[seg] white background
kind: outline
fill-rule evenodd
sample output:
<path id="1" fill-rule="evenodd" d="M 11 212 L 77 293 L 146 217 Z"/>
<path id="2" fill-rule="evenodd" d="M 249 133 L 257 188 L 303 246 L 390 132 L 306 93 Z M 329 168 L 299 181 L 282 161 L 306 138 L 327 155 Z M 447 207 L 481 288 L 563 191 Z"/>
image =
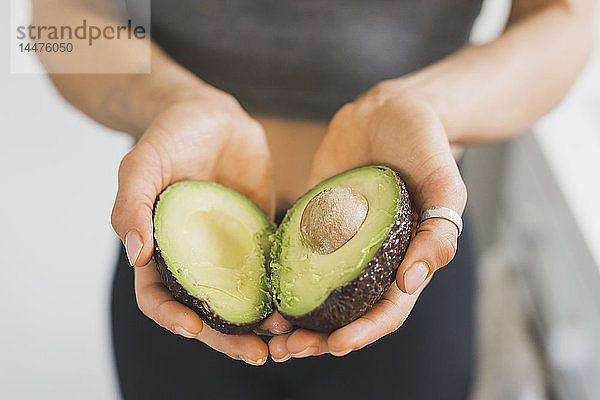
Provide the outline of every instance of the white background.
<path id="1" fill-rule="evenodd" d="M 1 181 L 0 198 L 0 306 L 0 399 L 104 399 L 119 398 L 111 351 L 109 315 L 109 300 L 110 282 L 117 255 L 118 240 L 110 228 L 110 211 L 116 188 L 116 173 L 119 162 L 131 143 L 127 137 L 100 126 L 69 106 L 55 90 L 46 76 L 9 74 L 8 2 L 2 1 L 0 5 L 1 24 L 0 47 L 0 177 Z"/>

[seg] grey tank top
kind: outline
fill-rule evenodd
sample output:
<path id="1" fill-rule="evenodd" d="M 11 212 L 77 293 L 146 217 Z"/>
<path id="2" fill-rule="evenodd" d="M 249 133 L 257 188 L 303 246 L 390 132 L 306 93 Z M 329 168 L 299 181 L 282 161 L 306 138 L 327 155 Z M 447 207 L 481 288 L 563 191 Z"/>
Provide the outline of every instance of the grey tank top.
<path id="1" fill-rule="evenodd" d="M 466 45 L 474 21 L 480 10 L 482 0 L 187 0 L 152 0 L 151 19 L 152 38 L 177 61 L 208 83 L 234 95 L 249 112 L 284 117 L 320 120 L 328 119 L 345 103 L 352 100 L 381 80 L 398 77 L 432 63 Z M 127 0 L 129 11 L 135 10 L 135 0 Z"/>

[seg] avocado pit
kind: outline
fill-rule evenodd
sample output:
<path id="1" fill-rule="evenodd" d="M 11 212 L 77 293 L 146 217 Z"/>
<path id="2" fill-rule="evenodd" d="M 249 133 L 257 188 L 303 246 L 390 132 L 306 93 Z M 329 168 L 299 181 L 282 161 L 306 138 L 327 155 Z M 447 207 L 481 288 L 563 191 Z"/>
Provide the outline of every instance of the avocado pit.
<path id="1" fill-rule="evenodd" d="M 368 212 L 368 200 L 358 192 L 348 187 L 332 187 L 324 190 L 312 198 L 306 206 L 301 219 L 300 228 L 301 239 L 305 246 L 316 253 L 324 255 L 334 252 L 354 237 L 365 220 Z"/>

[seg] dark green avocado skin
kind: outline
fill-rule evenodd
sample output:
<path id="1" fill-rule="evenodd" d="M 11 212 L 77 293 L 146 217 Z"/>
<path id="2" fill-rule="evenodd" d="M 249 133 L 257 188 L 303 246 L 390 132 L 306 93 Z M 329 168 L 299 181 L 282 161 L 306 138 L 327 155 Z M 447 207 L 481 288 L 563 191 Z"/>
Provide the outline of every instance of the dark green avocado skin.
<path id="1" fill-rule="evenodd" d="M 154 258 L 156 268 L 164 285 L 175 299 L 187 306 L 199 315 L 204 322 L 217 331 L 227 334 L 244 334 L 252 331 L 260 325 L 263 319 L 253 323 L 243 324 L 236 324 L 223 319 L 213 311 L 207 302 L 192 295 L 179 283 L 168 268 L 159 248 L 155 245 Z"/>
<path id="2" fill-rule="evenodd" d="M 394 225 L 374 257 L 354 280 L 333 290 L 322 304 L 308 313 L 300 316 L 281 315 L 296 326 L 320 332 L 330 332 L 344 326 L 362 316 L 374 306 L 382 297 L 394 280 L 396 272 L 403 259 L 411 239 L 413 223 L 411 204 L 404 182 L 397 177 L 402 190 L 401 206 Z"/>

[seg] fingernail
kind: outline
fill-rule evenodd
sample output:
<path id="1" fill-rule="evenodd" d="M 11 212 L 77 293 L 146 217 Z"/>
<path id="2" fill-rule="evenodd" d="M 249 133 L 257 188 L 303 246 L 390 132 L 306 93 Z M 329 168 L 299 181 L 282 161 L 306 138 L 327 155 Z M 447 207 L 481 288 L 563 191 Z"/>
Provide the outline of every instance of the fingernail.
<path id="1" fill-rule="evenodd" d="M 288 333 L 293 329 L 292 325 L 290 324 L 286 321 L 287 322 L 278 323 L 280 322 L 275 322 L 274 321 L 273 326 L 270 330 L 271 333 L 276 335 Z"/>
<path id="2" fill-rule="evenodd" d="M 306 357 L 312 355 L 316 353 L 317 349 L 316 347 L 309 347 L 298 353 L 292 353 L 291 356 L 295 358 L 301 358 Z"/>
<path id="3" fill-rule="evenodd" d="M 339 352 L 335 352 L 331 351 L 330 353 L 334 356 L 339 357 L 344 356 L 348 354 L 353 350 L 350 349 Z"/>
<path id="4" fill-rule="evenodd" d="M 404 284 L 407 294 L 411 295 L 417 291 L 423 284 L 427 278 L 429 274 L 429 269 L 427 265 L 423 262 L 420 261 L 413 264 L 404 274 Z"/>
<path id="5" fill-rule="evenodd" d="M 127 232 L 125 239 L 125 247 L 128 259 L 129 259 L 130 265 L 134 266 L 141 252 L 143 245 L 140 235 L 134 230 Z"/>
<path id="6" fill-rule="evenodd" d="M 182 327 L 178 326 L 175 326 L 174 329 L 176 333 L 187 338 L 196 338 L 197 335 L 192 333 L 188 331 Z"/>
<path id="7" fill-rule="evenodd" d="M 275 358 L 272 354 L 271 356 L 273 361 L 279 363 L 284 362 L 290 359 L 292 354 L 288 353 L 282 358 L 280 359 Z"/>
<path id="8" fill-rule="evenodd" d="M 255 361 L 245 357 L 246 356 L 240 356 L 241 360 L 248 364 L 255 366 L 259 366 L 263 365 L 266 361 L 266 356 L 260 359 Z"/>

